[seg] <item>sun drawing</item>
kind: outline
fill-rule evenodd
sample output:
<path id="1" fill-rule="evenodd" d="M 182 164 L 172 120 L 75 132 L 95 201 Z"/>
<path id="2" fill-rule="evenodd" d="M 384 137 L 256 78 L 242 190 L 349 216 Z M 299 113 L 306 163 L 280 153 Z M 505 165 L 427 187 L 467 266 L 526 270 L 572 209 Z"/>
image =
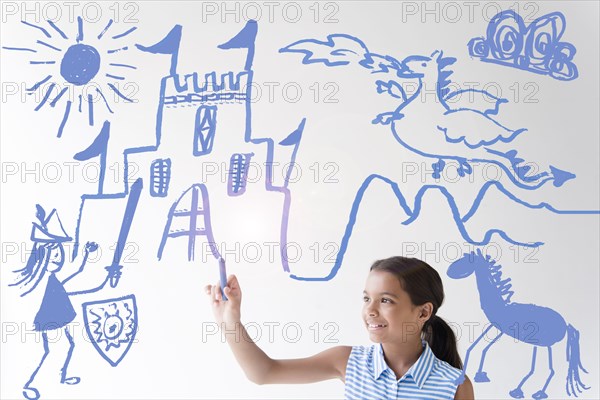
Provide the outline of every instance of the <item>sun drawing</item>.
<path id="1" fill-rule="evenodd" d="M 113 19 L 109 20 L 105 27 L 96 35 L 91 33 L 84 25 L 82 18 L 77 17 L 77 33 L 75 38 L 71 38 L 52 21 L 47 19 L 48 28 L 21 20 L 24 25 L 37 29 L 46 38 L 42 40 L 38 39 L 31 48 L 3 46 L 3 49 L 24 52 L 34 53 L 36 58 L 29 60 L 30 64 L 45 68 L 42 72 L 43 77 L 26 90 L 29 96 L 39 91 L 41 99 L 35 108 L 36 112 L 47 104 L 53 108 L 60 103 L 65 103 L 62 120 L 59 127 L 57 136 L 61 137 L 75 101 L 79 113 L 87 109 L 89 126 L 94 126 L 94 103 L 104 104 L 109 113 L 114 113 L 109 104 L 107 93 L 112 93 L 114 101 L 134 102 L 123 91 L 119 84 L 124 82 L 128 71 L 137 70 L 136 66 L 119 61 L 119 57 L 131 47 L 127 44 L 128 36 L 138 28 L 133 26 L 123 32 L 112 35 Z M 63 102 L 59 102 L 67 92 L 73 95 L 65 97 Z"/>
<path id="2" fill-rule="evenodd" d="M 122 343 L 129 343 L 131 340 L 136 328 L 133 313 L 129 306 L 126 302 L 113 302 L 89 310 L 90 314 L 96 317 L 90 324 L 90 330 L 96 343 L 105 345 L 104 350 L 108 352 L 111 347 L 119 348 Z"/>

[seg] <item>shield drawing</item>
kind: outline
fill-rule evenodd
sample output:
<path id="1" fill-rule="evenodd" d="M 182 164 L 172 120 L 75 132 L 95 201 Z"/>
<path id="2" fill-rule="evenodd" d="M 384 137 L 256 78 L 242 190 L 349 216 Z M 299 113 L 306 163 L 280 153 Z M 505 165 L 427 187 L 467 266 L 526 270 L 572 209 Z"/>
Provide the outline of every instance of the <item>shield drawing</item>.
<path id="1" fill-rule="evenodd" d="M 113 366 L 117 366 L 127 353 L 134 341 L 138 325 L 137 318 L 137 309 L 135 297 L 132 293 L 131 295 L 113 299 L 90 302 L 83 303 L 85 329 L 93 345 L 100 355 Z"/>

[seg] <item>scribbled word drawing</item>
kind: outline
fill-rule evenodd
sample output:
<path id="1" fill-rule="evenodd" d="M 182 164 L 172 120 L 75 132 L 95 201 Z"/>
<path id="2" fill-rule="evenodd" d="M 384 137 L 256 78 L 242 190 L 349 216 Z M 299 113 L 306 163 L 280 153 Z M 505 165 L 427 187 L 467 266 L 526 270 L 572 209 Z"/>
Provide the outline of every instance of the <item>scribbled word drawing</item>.
<path id="1" fill-rule="evenodd" d="M 547 398 L 546 390 L 554 374 L 552 358 L 552 346 L 562 340 L 567 334 L 567 350 L 568 372 L 566 383 L 567 394 L 576 396 L 587 388 L 580 379 L 579 370 L 586 372 L 580 362 L 579 332 L 571 324 L 567 324 L 559 313 L 549 308 L 531 304 L 517 303 L 510 301 L 514 293 L 511 289 L 510 278 L 503 280 L 501 268 L 489 255 L 484 256 L 479 248 L 476 252 L 467 253 L 448 267 L 447 275 L 454 279 L 463 279 L 474 273 L 480 297 L 481 306 L 490 324 L 467 350 L 464 367 L 465 372 L 470 353 L 482 338 L 494 327 L 499 330 L 498 334 L 483 350 L 479 368 L 474 378 L 475 382 L 489 382 L 490 380 L 483 368 L 487 350 L 504 334 L 533 346 L 531 369 L 514 390 L 509 393 L 514 398 L 523 398 L 522 386 L 535 371 L 537 347 L 545 347 L 548 353 L 549 374 L 542 388 L 531 396 L 535 399 Z M 464 380 L 464 374 L 459 380 Z"/>
<path id="2" fill-rule="evenodd" d="M 573 44 L 560 41 L 565 30 L 566 22 L 564 15 L 557 11 L 537 18 L 527 26 L 519 14 L 512 10 L 506 10 L 500 12 L 490 20 L 485 37 L 479 37 L 471 39 L 468 45 L 470 55 L 479 58 L 485 62 L 498 64 L 553 77 L 554 79 L 566 81 L 575 80 L 578 76 L 578 70 L 573 61 L 576 49 Z"/>

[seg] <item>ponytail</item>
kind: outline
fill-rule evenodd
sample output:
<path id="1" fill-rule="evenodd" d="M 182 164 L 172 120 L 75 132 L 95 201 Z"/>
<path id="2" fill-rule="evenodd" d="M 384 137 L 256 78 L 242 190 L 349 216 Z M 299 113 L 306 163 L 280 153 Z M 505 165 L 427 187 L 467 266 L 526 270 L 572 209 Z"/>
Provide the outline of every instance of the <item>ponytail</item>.
<path id="1" fill-rule="evenodd" d="M 440 317 L 433 315 L 425 324 L 423 328 L 423 338 L 426 341 L 436 357 L 448 363 L 455 368 L 462 369 L 463 365 L 459 354 L 458 354 L 455 334 L 448 324 Z"/>

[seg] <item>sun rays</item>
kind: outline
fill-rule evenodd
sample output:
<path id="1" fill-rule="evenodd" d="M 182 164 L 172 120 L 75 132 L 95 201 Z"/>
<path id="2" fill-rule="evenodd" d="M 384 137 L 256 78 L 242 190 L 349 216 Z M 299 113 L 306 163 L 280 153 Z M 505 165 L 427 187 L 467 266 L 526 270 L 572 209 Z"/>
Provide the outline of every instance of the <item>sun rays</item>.
<path id="1" fill-rule="evenodd" d="M 98 34 L 78 16 L 74 34 L 69 35 L 51 20 L 45 21 L 47 25 L 39 25 L 24 21 L 20 21 L 25 25 L 35 30 L 42 36 L 29 46 L 3 46 L 2 49 L 24 53 L 31 53 L 29 64 L 39 66 L 40 76 L 26 91 L 28 95 L 35 95 L 37 104 L 33 111 L 39 111 L 46 106 L 62 108 L 62 118 L 57 131 L 57 137 L 61 137 L 74 108 L 72 103 L 77 103 L 76 108 L 79 113 L 87 112 L 88 125 L 94 126 L 94 116 L 99 111 L 94 109 L 94 105 L 102 105 L 110 114 L 115 113 L 109 104 L 121 101 L 128 103 L 135 102 L 118 86 L 126 80 L 127 74 L 138 68 L 123 61 L 123 56 L 132 46 L 128 43 L 129 35 L 138 29 L 134 26 L 118 32 L 119 27 L 111 18 Z"/>

